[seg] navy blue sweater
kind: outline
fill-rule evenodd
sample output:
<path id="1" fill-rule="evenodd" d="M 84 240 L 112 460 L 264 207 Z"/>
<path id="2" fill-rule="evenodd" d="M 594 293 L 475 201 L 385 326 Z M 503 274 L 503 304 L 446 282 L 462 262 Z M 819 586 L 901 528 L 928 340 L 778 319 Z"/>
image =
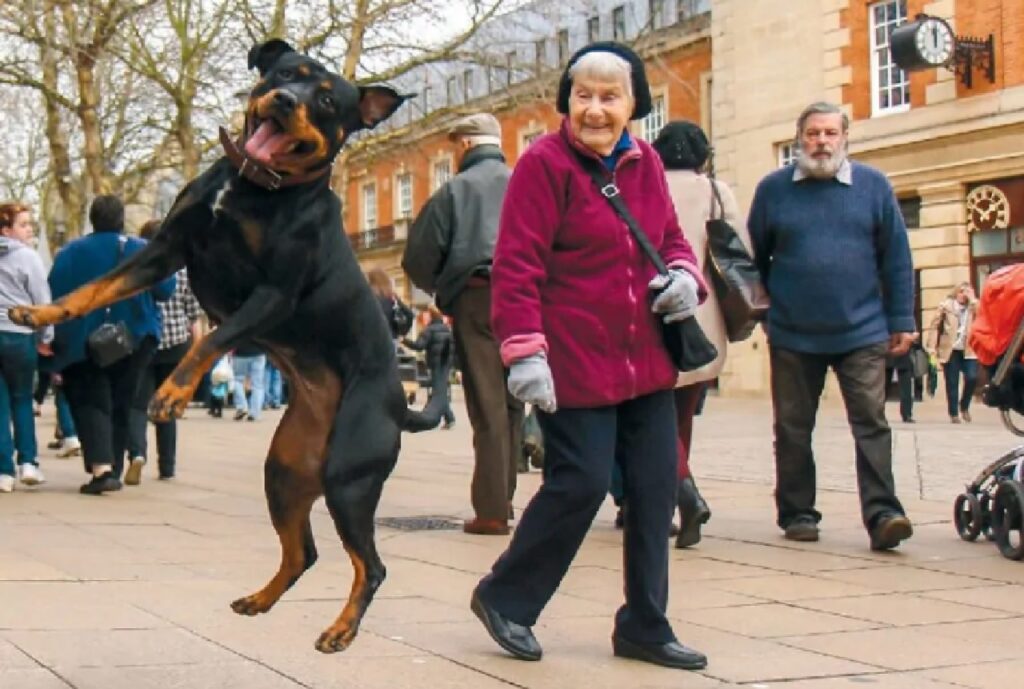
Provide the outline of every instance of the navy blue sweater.
<path id="1" fill-rule="evenodd" d="M 149 336 L 159 339 L 161 331 L 161 320 L 153 299 L 166 300 L 173 294 L 176 282 L 173 274 L 147 292 L 113 304 L 108 318 L 105 308 L 95 311 L 85 316 L 56 325 L 53 345 L 54 359 L 46 367 L 57 372 L 70 365 L 87 359 L 86 337 L 106 320 L 113 322 L 124 321 L 137 340 Z M 147 244 L 144 240 L 112 231 L 103 231 L 90 234 L 69 243 L 56 254 L 49 278 L 52 297 L 56 300 L 112 270 L 117 265 L 119 257 L 119 240 L 125 238 L 124 256 L 128 257 L 142 249 Z"/>
<path id="2" fill-rule="evenodd" d="M 759 269 L 772 299 L 768 317 L 768 333 L 771 345 L 806 353 L 842 353 L 887 340 L 890 333 L 915 331 L 913 312 L 913 274 L 910 249 L 904 221 L 887 178 L 872 167 L 852 162 L 852 186 L 834 179 L 793 181 L 793 165 L 771 173 L 758 184 L 750 211 L 749 228 Z"/>

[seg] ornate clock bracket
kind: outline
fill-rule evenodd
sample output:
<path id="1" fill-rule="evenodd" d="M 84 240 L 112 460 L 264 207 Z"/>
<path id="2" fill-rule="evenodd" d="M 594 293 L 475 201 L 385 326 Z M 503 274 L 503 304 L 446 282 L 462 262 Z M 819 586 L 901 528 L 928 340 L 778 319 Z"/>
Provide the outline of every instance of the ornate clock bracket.
<path id="1" fill-rule="evenodd" d="M 968 89 L 973 87 L 973 72 L 975 68 L 983 70 L 990 83 L 995 83 L 995 51 L 993 34 L 989 34 L 987 39 L 956 36 L 955 41 L 955 50 L 951 65 L 963 85 Z"/>

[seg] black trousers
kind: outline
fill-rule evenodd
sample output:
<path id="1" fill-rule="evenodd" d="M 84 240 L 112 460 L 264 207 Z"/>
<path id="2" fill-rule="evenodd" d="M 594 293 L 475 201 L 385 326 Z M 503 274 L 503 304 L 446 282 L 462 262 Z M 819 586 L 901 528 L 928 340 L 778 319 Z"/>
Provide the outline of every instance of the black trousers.
<path id="1" fill-rule="evenodd" d="M 916 379 L 914 379 L 912 370 L 904 368 L 897 368 L 896 371 L 900 401 L 900 411 L 902 420 L 906 421 L 913 418 L 913 405 L 915 398 L 915 391 Z"/>
<path id="2" fill-rule="evenodd" d="M 624 528 L 625 603 L 616 613 L 615 634 L 638 643 L 665 643 L 676 639 L 665 614 L 668 595 L 668 535 L 675 506 L 677 457 L 675 409 L 671 389 L 628 401 L 615 406 L 587 409 L 559 409 L 555 414 L 537 413 L 545 441 L 544 481 L 522 515 L 507 551 L 499 558 L 477 589 L 484 602 L 512 621 L 532 627 L 564 577 L 608 491 L 613 463 L 618 462 L 624 472 L 627 509 Z"/>
<path id="3" fill-rule="evenodd" d="M 85 470 L 91 474 L 93 464 L 112 464 L 115 476 L 120 477 L 123 471 L 125 454 L 128 444 L 130 411 L 138 396 L 138 388 L 143 372 L 148 365 L 157 344 L 155 338 L 147 337 L 140 341 L 133 354 L 105 368 L 100 368 L 89 359 L 73 364 L 62 371 L 65 391 L 81 444 Z"/>
<path id="4" fill-rule="evenodd" d="M 821 514 L 815 510 L 816 476 L 811 443 L 817 410 L 827 371 L 831 367 L 836 373 L 856 447 L 856 467 L 863 522 L 870 529 L 876 518 L 885 513 L 905 513 L 896 496 L 892 468 L 892 448 L 891 431 L 885 416 L 886 368 L 887 343 L 880 343 L 841 354 L 808 354 L 771 346 L 770 351 L 772 397 L 775 420 L 776 498 L 778 525 L 784 528 L 797 517 L 808 516 L 819 522 Z"/>
<path id="5" fill-rule="evenodd" d="M 156 390 L 170 375 L 187 352 L 191 345 L 191 340 L 178 345 L 155 352 L 148 367 L 144 371 L 138 389 L 138 395 L 130 413 L 130 421 L 129 448 L 131 456 L 148 457 L 148 444 L 146 435 L 148 424 L 148 405 Z M 158 470 L 161 477 L 174 476 L 176 464 L 176 420 L 173 418 L 166 422 L 154 424 L 157 446 Z"/>

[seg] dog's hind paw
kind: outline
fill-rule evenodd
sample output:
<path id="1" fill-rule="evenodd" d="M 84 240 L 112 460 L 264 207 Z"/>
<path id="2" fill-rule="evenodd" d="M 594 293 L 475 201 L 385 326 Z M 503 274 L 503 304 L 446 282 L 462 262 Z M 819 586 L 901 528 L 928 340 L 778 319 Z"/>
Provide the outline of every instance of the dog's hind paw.
<path id="1" fill-rule="evenodd" d="M 318 639 L 314 648 L 323 653 L 333 653 L 346 650 L 356 636 L 356 628 L 346 626 L 339 628 L 335 625 L 323 632 Z"/>
<path id="2" fill-rule="evenodd" d="M 241 615 L 252 616 L 259 614 L 268 612 L 273 604 L 267 604 L 258 593 L 235 600 L 230 604 L 233 611 Z"/>

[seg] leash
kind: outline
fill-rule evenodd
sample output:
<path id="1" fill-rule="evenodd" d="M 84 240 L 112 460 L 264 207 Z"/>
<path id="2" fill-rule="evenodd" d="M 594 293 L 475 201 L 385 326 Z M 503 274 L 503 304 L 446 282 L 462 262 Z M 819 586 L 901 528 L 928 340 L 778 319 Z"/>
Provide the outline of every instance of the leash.
<path id="1" fill-rule="evenodd" d="M 284 187 L 294 186 L 307 183 L 320 178 L 329 173 L 330 166 L 300 174 L 290 175 L 283 175 L 249 158 L 222 126 L 219 130 L 220 141 L 227 158 L 238 171 L 240 175 L 263 189 L 274 191 Z"/>

